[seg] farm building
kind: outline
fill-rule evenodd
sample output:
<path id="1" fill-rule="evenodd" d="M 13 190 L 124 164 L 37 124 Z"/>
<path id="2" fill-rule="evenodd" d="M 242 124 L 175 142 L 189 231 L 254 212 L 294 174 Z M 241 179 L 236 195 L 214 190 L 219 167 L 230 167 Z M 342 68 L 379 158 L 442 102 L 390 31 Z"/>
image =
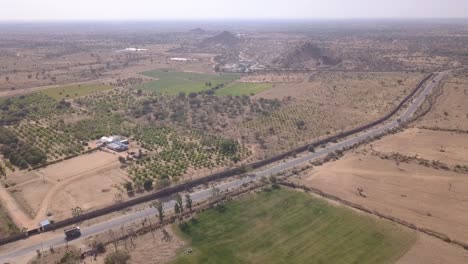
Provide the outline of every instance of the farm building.
<path id="1" fill-rule="evenodd" d="M 51 222 L 47 219 L 45 220 L 44 220 L 39 223 L 39 227 L 41 231 L 44 231 L 46 228 L 50 227 Z"/>
<path id="2" fill-rule="evenodd" d="M 114 135 L 112 136 L 108 136 L 110 137 L 105 136 L 101 137 L 98 141 L 98 143 L 102 145 L 106 145 L 112 143 L 116 143 L 114 142 L 121 143 L 126 145 L 130 144 L 129 143 L 128 139 L 122 137 L 120 136 Z"/>
<path id="3" fill-rule="evenodd" d="M 118 142 L 113 142 L 108 144 L 107 143 L 107 148 L 114 151 L 118 151 L 119 152 L 128 150 L 128 145 Z"/>

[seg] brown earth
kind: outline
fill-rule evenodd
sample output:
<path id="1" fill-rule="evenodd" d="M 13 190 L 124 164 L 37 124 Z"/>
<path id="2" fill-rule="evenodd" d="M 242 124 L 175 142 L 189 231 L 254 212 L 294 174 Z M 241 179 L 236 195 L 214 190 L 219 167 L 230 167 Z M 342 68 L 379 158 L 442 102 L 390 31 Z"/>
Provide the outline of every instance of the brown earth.
<path id="1" fill-rule="evenodd" d="M 134 244 L 132 244 L 129 238 L 127 241 L 122 240 L 117 242 L 117 250 L 126 251 L 130 254 L 130 263 L 135 264 L 142 264 L 151 262 L 152 263 L 164 263 L 174 258 L 177 252 L 185 243 L 175 235 L 171 228 L 166 228 L 166 230 L 170 236 L 168 240 L 164 239 L 164 236 L 160 228 L 152 233 L 151 232 L 138 236 L 132 240 Z M 89 238 L 84 242 L 79 245 L 74 245 L 66 249 L 66 247 L 55 248 L 53 254 L 49 249 L 45 249 L 41 258 L 34 257 L 34 259 L 29 261 L 30 264 L 47 263 L 55 263 L 60 260 L 67 251 L 82 252 L 89 247 L 85 245 L 91 245 L 95 242 L 104 241 L 110 238 L 107 232 L 92 238 Z M 116 248 L 112 243 L 106 246 L 106 253 L 99 255 L 95 259 L 93 256 L 89 256 L 84 259 L 84 263 L 89 263 L 104 264 L 106 255 L 115 252 Z M 116 235 L 122 231 L 120 230 L 114 230 Z"/>
<path id="2" fill-rule="evenodd" d="M 371 154 L 362 149 L 360 151 L 348 154 L 339 161 L 329 163 L 306 172 L 298 181 L 303 184 L 313 187 L 373 210 L 413 223 L 420 227 L 424 227 L 445 234 L 454 239 L 468 242 L 468 195 L 465 191 L 468 187 L 468 177 L 464 174 L 447 171 L 436 170 L 415 164 L 399 163 L 392 160 L 384 160 Z M 362 188 L 365 198 L 359 195 L 358 188 Z"/>
<path id="3" fill-rule="evenodd" d="M 299 83 L 276 83 L 275 86 L 254 96 L 256 98 L 279 99 L 292 98 L 278 109 L 243 123 L 239 127 L 244 128 L 243 135 L 255 136 L 266 142 L 262 145 L 267 149 L 267 154 L 273 154 L 291 149 L 296 146 L 304 144 L 325 135 L 334 133 L 378 119 L 395 107 L 405 95 L 409 94 L 424 76 L 424 74 L 416 73 L 393 72 L 389 73 L 337 72 L 316 72 L 311 74 Z"/>
<path id="4" fill-rule="evenodd" d="M 454 74 L 444 82 L 442 89 L 442 94 L 437 99 L 435 104 L 430 112 L 416 123 L 418 127 L 425 127 L 439 129 L 456 129 L 468 131 L 468 73 L 463 73 L 461 74 Z"/>
<path id="5" fill-rule="evenodd" d="M 379 212 L 449 236 L 450 238 L 468 243 L 468 196 L 466 191 L 468 187 L 468 178 L 466 174 L 458 173 L 422 166 L 414 162 L 400 162 L 375 156 L 376 152 L 395 153 L 430 160 L 437 160 L 452 165 L 468 165 L 468 133 L 443 131 L 449 129 L 466 129 L 465 88 L 467 82 L 451 76 L 444 84 L 442 88 L 443 93 L 436 101 L 429 113 L 414 123 L 414 127 L 386 137 L 347 154 L 342 159 L 308 171 L 298 181 L 302 183 Z M 421 233 L 419 242 L 397 263 L 466 263 L 468 254 L 466 250 Z M 440 131 L 421 129 L 421 127 L 430 127 Z M 358 188 L 362 188 L 363 196 L 359 194 Z"/>
<path id="6" fill-rule="evenodd" d="M 1 196 L 6 196 L 9 192 L 15 199 L 12 200 L 8 197 L 2 197 L 2 200 L 8 200 L 13 202 L 6 207 L 8 211 L 13 212 L 20 208 L 29 215 L 28 219 L 13 217 L 17 225 L 30 228 L 36 227 L 39 221 L 47 218 L 47 213 L 53 215 L 49 218 L 57 221 L 71 216 L 71 208 L 80 207 L 84 210 L 89 210 L 104 206 L 113 203 L 117 198 L 122 199 L 128 196 L 122 194 L 121 186 L 123 182 L 129 180 L 127 175 L 124 171 L 120 169 L 120 164 L 117 159 L 117 155 L 110 153 L 99 151 L 73 158 L 47 167 L 39 170 L 26 173 L 15 186 L 8 188 L 8 193 L 0 192 Z"/>
<path id="7" fill-rule="evenodd" d="M 428 130 L 424 129 L 411 128 L 397 134 L 385 137 L 376 144 L 374 144 L 374 150 L 382 152 L 397 152 L 409 156 L 416 156 L 428 160 L 438 160 L 445 163 L 453 165 L 468 165 L 468 135 L 460 133 Z"/>
<path id="8" fill-rule="evenodd" d="M 463 248 L 450 245 L 444 242 L 429 236 L 425 235 L 420 235 L 418 240 L 414 246 L 401 258 L 397 262 L 397 264 L 412 264 L 416 263 L 433 264 L 464 264 L 468 258 L 468 251 L 464 250 Z"/>

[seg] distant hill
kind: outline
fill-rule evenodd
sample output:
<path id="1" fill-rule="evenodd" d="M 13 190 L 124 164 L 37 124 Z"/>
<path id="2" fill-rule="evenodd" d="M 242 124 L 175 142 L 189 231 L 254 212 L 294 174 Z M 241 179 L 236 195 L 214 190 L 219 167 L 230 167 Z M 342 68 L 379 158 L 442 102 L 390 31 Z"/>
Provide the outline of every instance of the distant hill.
<path id="1" fill-rule="evenodd" d="M 201 42 L 201 46 L 220 46 L 231 47 L 236 45 L 240 43 L 240 39 L 236 37 L 236 35 L 228 31 L 224 31 L 214 36 L 206 38 Z"/>
<path id="2" fill-rule="evenodd" d="M 206 31 L 201 28 L 195 28 L 193 29 L 192 29 L 188 32 L 191 34 L 197 35 L 201 35 L 206 33 Z"/>

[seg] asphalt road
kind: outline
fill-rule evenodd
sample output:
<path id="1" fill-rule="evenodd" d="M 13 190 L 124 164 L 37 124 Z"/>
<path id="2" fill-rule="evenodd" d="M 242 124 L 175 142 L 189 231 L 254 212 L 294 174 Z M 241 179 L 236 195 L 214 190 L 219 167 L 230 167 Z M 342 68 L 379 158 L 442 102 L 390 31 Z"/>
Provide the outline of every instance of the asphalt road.
<path id="1" fill-rule="evenodd" d="M 222 183 L 216 186 L 222 191 L 239 187 L 243 184 L 293 168 L 303 163 L 336 151 L 353 145 L 367 139 L 383 134 L 388 130 L 400 126 L 399 122 L 395 120 L 389 123 L 368 130 L 360 133 L 355 136 L 337 143 L 325 147 L 295 159 L 289 160 L 264 170 L 255 173 L 251 176 Z M 153 208 L 147 208 L 142 210 L 119 216 L 111 219 L 105 222 L 98 223 L 88 227 L 82 227 L 82 236 L 75 240 L 69 242 L 69 244 L 76 244 L 85 237 L 98 234 L 106 231 L 110 229 L 118 228 L 134 222 L 140 221 L 149 216 L 156 216 L 157 210 Z M 15 242 L 15 249 L 11 251 L 0 254 L 0 263 L 11 262 L 18 258 L 30 255 L 34 255 L 37 249 L 45 249 L 65 245 L 64 234 L 59 230 L 53 233 L 49 232 L 47 238 L 37 244 L 22 247 L 22 244 L 28 244 L 28 241 L 23 241 Z M 414 99 L 408 103 L 406 110 L 400 116 L 400 120 L 403 122 L 409 119 L 416 111 L 426 97 L 440 81 L 449 71 L 436 74 L 432 81 L 428 83 L 422 92 Z M 209 198 L 211 193 L 211 189 L 204 189 L 190 194 L 193 202 L 203 201 Z M 164 203 L 165 212 L 174 209 L 174 201 L 170 200 Z M 42 234 L 36 236 L 42 236 Z"/>

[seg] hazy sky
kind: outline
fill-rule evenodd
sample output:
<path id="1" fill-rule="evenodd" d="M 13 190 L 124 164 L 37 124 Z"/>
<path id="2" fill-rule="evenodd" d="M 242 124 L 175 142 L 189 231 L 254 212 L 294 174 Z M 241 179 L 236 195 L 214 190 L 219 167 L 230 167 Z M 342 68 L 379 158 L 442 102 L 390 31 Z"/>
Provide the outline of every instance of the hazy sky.
<path id="1" fill-rule="evenodd" d="M 468 0 L 0 0 L 0 20 L 169 20 L 216 19 L 220 18 L 229 19 L 264 19 L 271 18 L 286 19 L 355 18 L 455 18 L 468 17 Z"/>

